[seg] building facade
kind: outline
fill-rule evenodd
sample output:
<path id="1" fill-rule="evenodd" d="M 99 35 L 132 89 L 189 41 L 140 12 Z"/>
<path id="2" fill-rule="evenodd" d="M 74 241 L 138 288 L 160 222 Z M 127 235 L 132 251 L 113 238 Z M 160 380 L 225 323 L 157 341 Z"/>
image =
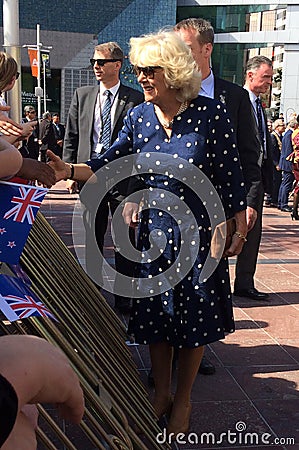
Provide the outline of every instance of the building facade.
<path id="1" fill-rule="evenodd" d="M 50 56 L 51 78 L 46 78 L 47 108 L 50 112 L 59 111 L 62 122 L 66 121 L 69 107 L 74 91 L 78 86 L 91 85 L 96 83 L 89 60 L 93 55 L 94 46 L 99 42 L 116 41 L 120 44 L 126 54 L 128 53 L 128 43 L 131 36 L 138 36 L 144 33 L 153 32 L 167 25 L 175 23 L 176 15 L 176 0 L 152 0 L 148 2 L 141 0 L 116 0 L 109 2 L 105 0 L 88 0 L 84 2 L 77 0 L 70 0 L 45 2 L 41 0 L 19 0 L 20 45 L 29 44 L 36 44 L 36 23 L 40 24 L 40 42 L 45 46 L 51 46 Z M 36 98 L 34 94 L 36 79 L 32 77 L 27 49 L 21 49 L 22 75 L 22 104 L 36 104 Z M 137 84 L 126 59 L 122 72 L 122 81 L 131 86 Z M 0 24 L 2 24 L 3 18 L 1 8 L 0 13 Z M 0 32 L 3 44 L 3 32 L 1 28 Z"/>
<path id="2" fill-rule="evenodd" d="M 299 57 L 299 0 L 280 1 L 264 0 L 260 3 L 256 0 L 127 0 L 117 0 L 110 2 L 103 0 L 90 0 L 83 2 L 76 0 L 53 1 L 46 3 L 41 0 L 19 0 L 20 22 L 20 44 L 36 44 L 36 24 L 39 23 L 41 28 L 40 39 L 44 46 L 51 46 L 50 56 L 51 78 L 46 78 L 47 110 L 60 112 L 62 121 L 66 120 L 68 110 L 74 90 L 80 86 L 96 83 L 89 61 L 95 45 L 99 42 L 115 40 L 122 46 L 127 55 L 130 37 L 154 31 L 188 17 L 202 17 L 211 21 L 216 33 L 212 62 L 213 69 L 219 76 L 243 85 L 243 68 L 248 58 L 256 54 L 263 54 L 272 59 L 274 68 L 274 82 L 270 95 L 264 99 L 269 115 L 276 116 L 281 111 L 287 120 L 292 112 L 299 112 L 299 85 L 298 81 Z M 37 102 L 33 91 L 37 81 L 31 75 L 29 60 L 26 49 L 22 49 L 21 55 L 22 69 L 22 99 L 23 105 Z M 127 58 L 122 70 L 122 82 L 137 87 L 136 80 L 131 72 Z M 2 10 L 0 10 L 0 19 L 2 24 Z"/>
<path id="3" fill-rule="evenodd" d="M 267 56 L 273 61 L 274 73 L 274 79 L 271 94 L 263 99 L 270 117 L 275 118 L 281 111 L 287 121 L 293 112 L 299 113 L 299 0 L 282 1 L 259 0 L 228 0 L 224 1 L 202 0 L 178 0 L 177 9 L 177 20 L 189 17 L 202 17 L 211 21 L 216 33 L 214 49 L 212 59 L 212 64 L 214 71 L 224 78 L 242 85 L 244 80 L 243 68 L 247 60 L 254 55 L 261 54 Z"/>

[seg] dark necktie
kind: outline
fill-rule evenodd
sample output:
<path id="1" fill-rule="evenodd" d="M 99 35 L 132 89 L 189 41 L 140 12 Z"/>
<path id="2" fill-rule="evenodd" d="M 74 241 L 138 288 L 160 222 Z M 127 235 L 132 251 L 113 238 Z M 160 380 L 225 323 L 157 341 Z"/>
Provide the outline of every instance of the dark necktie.
<path id="1" fill-rule="evenodd" d="M 265 153 L 266 152 L 265 147 L 265 136 L 263 126 L 263 120 L 262 116 L 263 116 L 262 110 L 262 106 L 260 98 L 258 97 L 256 100 L 256 106 L 257 118 L 259 135 L 262 147 L 264 153 L 264 157 L 266 156 Z"/>
<path id="2" fill-rule="evenodd" d="M 102 126 L 101 135 L 99 141 L 103 146 L 103 150 L 105 150 L 109 149 L 110 145 L 111 127 L 111 105 L 112 107 L 111 100 L 111 93 L 108 89 L 103 93 L 106 97 L 106 99 L 104 103 L 101 118 L 102 122 Z"/>

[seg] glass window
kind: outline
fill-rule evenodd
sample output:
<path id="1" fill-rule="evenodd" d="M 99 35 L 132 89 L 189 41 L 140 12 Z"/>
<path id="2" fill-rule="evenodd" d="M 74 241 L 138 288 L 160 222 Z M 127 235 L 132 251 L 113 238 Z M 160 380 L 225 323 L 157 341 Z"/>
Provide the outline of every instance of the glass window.
<path id="1" fill-rule="evenodd" d="M 286 5 L 282 5 L 274 3 L 270 5 L 239 5 L 217 6 L 201 6 L 189 7 L 179 6 L 177 9 L 177 21 L 191 17 L 201 17 L 210 21 L 216 33 L 240 32 L 249 31 L 274 30 L 275 28 L 276 15 L 279 13 L 279 19 L 285 19 L 286 9 Z"/>

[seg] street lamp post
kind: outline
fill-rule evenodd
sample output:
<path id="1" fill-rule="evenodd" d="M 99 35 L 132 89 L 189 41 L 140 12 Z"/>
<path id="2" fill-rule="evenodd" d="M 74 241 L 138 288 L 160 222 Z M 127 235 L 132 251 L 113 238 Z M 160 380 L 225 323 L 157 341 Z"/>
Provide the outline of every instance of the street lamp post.
<path id="1" fill-rule="evenodd" d="M 40 26 L 41 25 L 37 24 L 36 35 L 36 44 L 30 45 L 32 44 L 24 44 L 23 47 L 30 48 L 36 50 L 37 54 L 37 85 L 35 89 L 35 95 L 37 98 L 37 110 L 38 118 L 41 119 L 41 100 L 43 96 L 44 113 L 47 109 L 46 102 L 46 84 L 45 63 L 43 60 L 43 89 L 41 86 L 41 51 L 44 49 L 50 50 L 53 46 L 44 46 L 40 41 Z"/>

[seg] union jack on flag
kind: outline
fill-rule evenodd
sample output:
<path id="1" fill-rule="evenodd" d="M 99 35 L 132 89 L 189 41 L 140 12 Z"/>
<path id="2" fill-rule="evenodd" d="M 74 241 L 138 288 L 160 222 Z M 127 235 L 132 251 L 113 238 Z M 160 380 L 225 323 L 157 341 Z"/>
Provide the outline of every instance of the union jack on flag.
<path id="1" fill-rule="evenodd" d="M 54 319 L 56 320 L 55 316 L 50 311 L 38 298 L 21 280 L 17 278 L 5 275 L 0 275 L 0 308 L 10 322 L 31 317 L 41 317 Z"/>
<path id="2" fill-rule="evenodd" d="M 29 234 L 30 230 L 43 199 L 48 190 L 44 188 L 7 182 L 0 181 L 0 261 L 12 264 L 17 264 L 19 260 Z"/>
<path id="3" fill-rule="evenodd" d="M 22 222 L 26 219 L 28 220 L 28 223 L 32 225 L 34 221 L 36 213 L 40 207 L 43 199 L 45 195 L 44 189 L 26 186 L 24 185 L 19 185 L 18 188 L 19 192 L 19 196 L 13 196 L 10 202 L 16 205 L 4 214 L 4 219 L 12 218 L 13 221 Z M 37 208 L 36 212 L 34 212 L 33 208 Z"/>

